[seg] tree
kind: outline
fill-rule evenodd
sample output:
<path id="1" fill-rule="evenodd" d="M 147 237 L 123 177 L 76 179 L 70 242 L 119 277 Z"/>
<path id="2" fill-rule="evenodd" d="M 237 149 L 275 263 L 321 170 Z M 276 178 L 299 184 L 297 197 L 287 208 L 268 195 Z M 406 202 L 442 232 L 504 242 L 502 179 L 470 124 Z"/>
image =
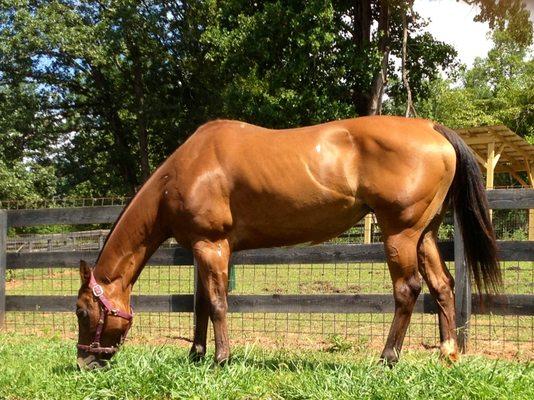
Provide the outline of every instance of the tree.
<path id="1" fill-rule="evenodd" d="M 168 142 L 168 136 L 186 136 L 175 133 L 178 127 L 175 120 L 188 105 L 180 104 L 181 97 L 190 96 L 193 91 L 182 88 L 187 75 L 181 63 L 189 62 L 189 49 L 185 45 L 197 46 L 199 39 L 194 27 L 198 26 L 201 9 L 206 7 L 200 3 L 192 17 L 189 12 L 191 2 L 177 10 L 167 2 L 105 1 L 3 1 L 0 22 L 1 51 L 0 56 L 1 84 L 14 88 L 32 83 L 41 93 L 42 117 L 55 120 L 47 126 L 47 131 L 66 152 L 58 163 L 59 171 L 69 176 L 64 187 L 75 187 L 94 172 L 95 158 L 102 162 L 95 171 L 110 171 L 114 179 L 105 190 L 132 193 L 147 176 L 152 168 L 161 158 L 161 152 L 151 153 L 151 138 L 154 146 Z M 151 134 L 155 128 L 164 130 L 156 135 Z M 82 174 L 74 173 L 82 165 Z M 89 166 L 87 173 L 83 173 L 84 166 Z M 102 152 L 107 156 L 99 157 Z"/>
<path id="2" fill-rule="evenodd" d="M 394 102 L 401 104 L 407 96 L 394 61 L 402 55 L 403 19 L 407 34 L 406 68 L 414 101 L 419 103 L 432 94 L 430 88 L 439 71 L 453 66 L 455 50 L 421 30 L 423 22 L 416 14 L 406 19 L 410 2 L 395 0 L 313 0 L 305 2 L 293 0 L 273 0 L 258 2 L 239 0 L 195 0 L 176 2 L 156 0 L 0 0 L 0 110 L 5 110 L 5 116 L 0 118 L 0 140 L 6 169 L 27 162 L 54 170 L 58 195 L 97 195 L 131 194 L 140 186 L 152 169 L 203 122 L 220 117 L 241 119 L 272 127 L 286 127 L 381 112 L 383 92 Z M 517 0 L 506 0 L 514 9 L 507 10 L 486 0 L 479 0 L 483 7 L 480 17 L 498 26 L 504 22 L 516 40 L 523 40 L 530 32 L 520 24 L 527 15 Z"/>
<path id="3" fill-rule="evenodd" d="M 431 85 L 431 96 L 417 105 L 422 114 L 454 128 L 458 128 L 498 124 L 504 124 L 517 133 L 534 143 L 534 56 L 525 45 L 521 46 L 515 41 L 508 31 L 495 31 L 493 35 L 494 46 L 485 58 L 477 59 L 471 69 L 465 71 L 459 78 L 459 82 L 437 81 Z"/>

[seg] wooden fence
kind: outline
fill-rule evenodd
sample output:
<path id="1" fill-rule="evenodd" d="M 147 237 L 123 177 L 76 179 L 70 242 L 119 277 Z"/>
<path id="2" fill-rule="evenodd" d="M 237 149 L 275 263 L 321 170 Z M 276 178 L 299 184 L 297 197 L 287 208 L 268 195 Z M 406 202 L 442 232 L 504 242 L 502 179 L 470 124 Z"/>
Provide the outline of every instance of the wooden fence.
<path id="1" fill-rule="evenodd" d="M 93 224 L 114 222 L 123 206 L 98 206 L 54 209 L 16 210 L 0 210 L 0 327 L 8 311 L 73 312 L 75 303 L 74 296 L 5 295 L 6 265 L 11 269 L 60 267 L 69 268 L 78 268 L 80 258 L 94 263 L 99 251 L 78 251 L 6 252 L 7 229 L 11 227 L 63 224 Z M 394 311 L 394 302 L 392 294 L 376 294 L 274 295 L 229 295 L 229 311 L 243 313 L 255 312 L 272 313 L 389 313 Z M 455 229 L 454 241 L 439 243 L 443 260 L 455 262 L 457 321 L 459 328 L 459 340 L 462 350 L 466 346 L 471 313 L 490 313 L 498 315 L 534 315 L 534 295 L 505 295 L 489 299 L 482 308 L 478 297 L 470 294 L 469 276 L 463 256 L 463 246 L 459 231 Z M 230 261 L 235 264 L 277 264 L 371 262 L 385 262 L 385 255 L 382 243 L 358 245 L 332 245 L 328 244 L 306 247 L 262 249 L 236 252 Z M 132 304 L 136 311 L 147 312 L 193 312 L 193 294 L 181 295 L 140 295 L 132 297 Z M 511 190 L 492 190 L 487 192 L 491 209 L 534 209 L 534 190 L 526 189 Z M 534 242 L 503 241 L 498 243 L 501 261 L 534 261 Z M 157 266 L 172 265 L 193 265 L 192 253 L 180 247 L 159 249 L 149 260 L 149 264 Z M 419 298 L 414 312 L 425 313 L 437 313 L 435 301 L 426 293 Z"/>

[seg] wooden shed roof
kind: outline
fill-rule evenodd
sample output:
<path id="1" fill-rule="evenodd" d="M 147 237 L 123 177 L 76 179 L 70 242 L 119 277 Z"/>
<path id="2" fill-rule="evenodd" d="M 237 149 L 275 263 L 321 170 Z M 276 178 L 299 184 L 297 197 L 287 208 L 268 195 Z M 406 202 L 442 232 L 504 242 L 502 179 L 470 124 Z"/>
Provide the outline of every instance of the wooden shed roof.
<path id="1" fill-rule="evenodd" d="M 516 134 L 507 127 L 503 125 L 491 126 L 462 129 L 455 130 L 473 150 L 478 157 L 477 158 L 483 166 L 488 157 L 488 144 L 494 143 L 495 154 L 501 154 L 495 167 L 495 172 L 510 172 L 511 169 L 515 172 L 528 171 L 533 164 L 534 160 L 534 145 L 529 144 L 526 140 Z"/>

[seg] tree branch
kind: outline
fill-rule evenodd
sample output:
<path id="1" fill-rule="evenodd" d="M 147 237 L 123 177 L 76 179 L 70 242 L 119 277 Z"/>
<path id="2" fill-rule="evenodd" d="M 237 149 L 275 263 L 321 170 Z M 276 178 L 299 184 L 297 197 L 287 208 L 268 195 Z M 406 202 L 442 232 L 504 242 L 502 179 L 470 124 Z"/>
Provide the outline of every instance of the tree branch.
<path id="1" fill-rule="evenodd" d="M 403 38 L 402 45 L 402 81 L 407 93 L 407 99 L 405 116 L 408 117 L 411 115 L 417 117 L 417 114 L 414 105 L 413 106 L 412 94 L 408 78 L 408 71 L 406 66 L 407 52 L 408 26 L 407 28 L 407 10 L 403 12 L 402 19 Z M 409 9 L 413 12 L 413 1 L 408 3 Z"/>
<path id="2" fill-rule="evenodd" d="M 389 59 L 389 19 L 390 15 L 389 0 L 379 0 L 379 7 L 378 33 L 379 37 L 378 48 L 382 55 L 382 59 L 380 67 L 374 77 L 371 89 L 367 115 L 375 115 L 381 113 L 382 103 L 382 98 L 385 86 L 387 82 L 387 71 Z"/>

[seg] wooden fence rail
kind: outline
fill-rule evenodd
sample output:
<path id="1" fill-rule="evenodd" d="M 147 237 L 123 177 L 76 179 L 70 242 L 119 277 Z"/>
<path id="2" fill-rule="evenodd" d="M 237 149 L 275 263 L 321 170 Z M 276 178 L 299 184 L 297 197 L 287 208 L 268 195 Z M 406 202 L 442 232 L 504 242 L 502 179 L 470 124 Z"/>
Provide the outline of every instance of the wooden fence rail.
<path id="1" fill-rule="evenodd" d="M 99 251 L 61 251 L 6 253 L 7 228 L 14 227 L 61 224 L 81 225 L 86 224 L 113 223 L 123 206 L 99 206 L 55 209 L 17 210 L 0 210 L 0 327 L 3 322 L 6 311 L 30 311 L 61 312 L 72 311 L 75 303 L 75 298 L 71 296 L 5 296 L 5 277 L 6 265 L 11 269 L 60 267 L 78 268 L 80 258 L 90 262 L 95 261 Z M 354 295 L 331 294 L 323 295 L 229 295 L 229 312 L 302 313 L 387 313 L 394 311 L 393 296 L 384 294 L 370 294 Z M 478 296 L 471 296 L 468 272 L 463 255 L 463 244 L 456 225 L 454 242 L 440 242 L 440 249 L 445 261 L 455 261 L 457 322 L 459 327 L 459 340 L 462 350 L 466 347 L 471 313 L 491 313 L 499 315 L 534 315 L 534 295 L 508 295 L 487 299 L 482 308 Z M 346 263 L 355 262 L 386 262 L 382 244 L 361 245 L 322 245 L 306 247 L 263 249 L 236 252 L 232 258 L 232 264 L 252 265 L 259 264 Z M 193 295 L 141 295 L 133 296 L 132 303 L 137 311 L 169 312 L 191 312 L 193 308 Z M 528 189 L 487 191 L 491 209 L 525 209 L 534 208 L 534 190 Z M 161 248 L 148 260 L 151 265 L 176 265 L 193 266 L 193 256 L 186 248 Z M 508 241 L 499 243 L 500 259 L 504 261 L 534 261 L 534 242 L 523 242 Z M 435 302 L 428 294 L 419 298 L 415 311 L 422 313 L 433 313 L 437 312 Z"/>

